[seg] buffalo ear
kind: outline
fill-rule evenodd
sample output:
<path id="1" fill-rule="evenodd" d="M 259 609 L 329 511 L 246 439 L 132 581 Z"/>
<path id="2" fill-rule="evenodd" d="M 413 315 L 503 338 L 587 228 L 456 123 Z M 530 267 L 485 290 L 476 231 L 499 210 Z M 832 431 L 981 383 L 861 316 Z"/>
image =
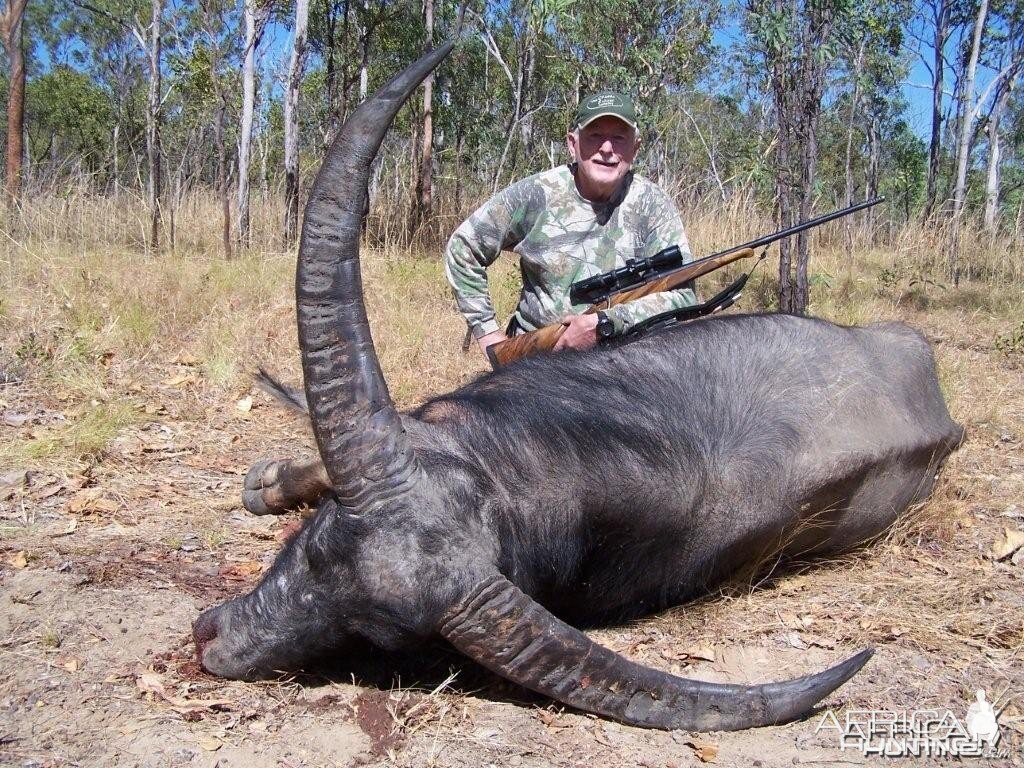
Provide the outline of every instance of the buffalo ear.
<path id="1" fill-rule="evenodd" d="M 439 633 L 464 654 L 503 677 L 580 710 L 604 715 L 635 726 L 696 731 L 736 730 L 791 721 L 809 712 L 815 704 L 850 679 L 874 653 L 870 648 L 823 672 L 784 682 L 749 686 L 713 683 L 676 677 L 635 663 L 593 642 L 584 634 L 561 621 L 498 573 L 483 580 L 448 612 Z"/>

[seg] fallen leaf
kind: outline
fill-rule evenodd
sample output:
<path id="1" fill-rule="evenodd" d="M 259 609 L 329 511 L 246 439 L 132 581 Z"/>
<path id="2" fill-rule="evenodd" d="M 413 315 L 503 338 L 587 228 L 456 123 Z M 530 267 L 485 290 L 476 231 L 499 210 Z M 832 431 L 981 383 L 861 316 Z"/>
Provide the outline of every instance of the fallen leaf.
<path id="1" fill-rule="evenodd" d="M 702 660 L 712 662 L 716 661 L 715 651 L 709 646 L 695 646 L 686 651 L 687 655 L 692 659 Z"/>
<path id="2" fill-rule="evenodd" d="M 683 743 L 693 749 L 696 756 L 701 762 L 711 763 L 716 761 L 719 753 L 719 746 L 716 744 L 697 739 L 689 739 Z"/>
<path id="3" fill-rule="evenodd" d="M 259 574 L 263 571 L 263 567 L 261 563 L 253 561 L 245 561 L 228 564 L 222 567 L 219 572 L 222 577 L 240 580 L 247 580 L 253 576 Z"/>
<path id="4" fill-rule="evenodd" d="M 145 672 L 140 674 L 136 678 L 136 686 L 144 693 L 149 693 L 158 695 L 162 697 L 166 695 L 161 676 L 152 672 Z"/>
<path id="5" fill-rule="evenodd" d="M 235 703 L 230 700 L 224 699 L 189 699 L 168 694 L 164 685 L 162 677 L 157 673 L 149 671 L 136 674 L 136 686 L 145 694 L 150 694 L 166 702 L 172 709 L 181 714 L 186 714 L 214 708 L 221 709 L 231 709 Z"/>
<path id="6" fill-rule="evenodd" d="M 538 710 L 538 717 L 547 728 L 553 731 L 558 731 L 570 728 L 571 724 L 567 722 L 562 718 L 561 713 L 556 713 L 549 710 Z"/>
<path id="7" fill-rule="evenodd" d="M 66 489 L 66 487 L 63 483 L 58 481 L 59 482 L 53 482 L 41 487 L 37 490 L 33 491 L 32 495 L 36 500 L 41 501 L 56 495 Z"/>
<path id="8" fill-rule="evenodd" d="M 948 576 L 952 573 L 947 567 L 932 559 L 920 554 L 916 554 L 910 559 L 933 568 L 943 574 Z"/>
<path id="9" fill-rule="evenodd" d="M 199 745 L 203 750 L 212 752 L 220 749 L 224 745 L 221 741 L 212 737 L 206 737 L 199 740 Z"/>
<path id="10" fill-rule="evenodd" d="M 787 644 L 794 648 L 803 650 L 807 648 L 807 645 L 798 633 L 794 631 L 795 632 L 790 632 L 785 635 L 785 640 Z"/>
<path id="11" fill-rule="evenodd" d="M 1007 527 L 1003 529 L 1002 536 L 996 541 L 991 550 L 991 557 L 995 560 L 1002 560 L 1012 555 L 1024 545 L 1024 531 L 1015 530 Z"/>
<path id="12" fill-rule="evenodd" d="M 0 474 L 0 487 L 18 487 L 26 485 L 28 481 L 28 470 L 16 470 Z"/>
<path id="13" fill-rule="evenodd" d="M 67 501 L 67 510 L 72 513 L 101 513 L 110 514 L 120 510 L 120 504 L 112 499 L 103 497 L 98 489 L 87 489 L 79 491 Z"/>
<path id="14" fill-rule="evenodd" d="M 62 668 L 69 672 L 73 673 L 79 671 L 81 664 L 80 660 L 74 657 L 70 657 L 61 664 Z"/>
<path id="15" fill-rule="evenodd" d="M 167 379 L 163 382 L 166 386 L 173 387 L 184 387 L 191 384 L 195 384 L 197 380 L 196 376 L 191 373 L 185 373 L 181 374 L 177 374 Z"/>
<path id="16" fill-rule="evenodd" d="M 810 580 L 809 576 L 802 574 L 799 574 L 786 578 L 780 583 L 778 588 L 783 592 L 788 593 L 796 592 L 804 590 L 808 588 Z"/>
<path id="17" fill-rule="evenodd" d="M 21 414 L 10 412 L 5 412 L 3 416 L 3 423 L 8 426 L 15 427 L 20 427 L 27 423 L 32 417 L 28 414 Z"/>
<path id="18" fill-rule="evenodd" d="M 69 522 L 67 527 L 64 530 L 50 534 L 51 537 L 62 537 L 74 533 L 78 525 L 78 519 L 72 518 Z"/>
<path id="19" fill-rule="evenodd" d="M 662 648 L 659 654 L 664 658 L 671 661 L 679 661 L 688 659 L 689 657 L 687 652 L 678 650 L 673 648 Z"/>
<path id="20" fill-rule="evenodd" d="M 696 660 L 715 661 L 715 653 L 710 647 L 704 646 L 696 646 L 685 650 L 678 650 L 670 648 L 664 649 L 661 652 L 662 657 L 668 660 L 675 661 Z"/>
<path id="21" fill-rule="evenodd" d="M 28 563 L 27 553 L 23 550 L 22 550 L 15 553 L 12 558 L 8 561 L 11 566 L 17 569 L 23 569 L 27 567 Z"/>
<path id="22" fill-rule="evenodd" d="M 793 629 L 801 628 L 801 624 L 796 614 L 791 612 L 783 611 L 778 614 L 780 621 L 788 628 Z"/>
<path id="23" fill-rule="evenodd" d="M 253 404 L 253 396 L 246 396 L 238 401 L 236 404 L 236 409 L 241 412 L 247 412 L 251 411 Z"/>
<path id="24" fill-rule="evenodd" d="M 809 636 L 805 636 L 805 640 L 809 645 L 831 650 L 835 649 L 836 645 L 835 641 L 819 636 L 811 635 Z"/>

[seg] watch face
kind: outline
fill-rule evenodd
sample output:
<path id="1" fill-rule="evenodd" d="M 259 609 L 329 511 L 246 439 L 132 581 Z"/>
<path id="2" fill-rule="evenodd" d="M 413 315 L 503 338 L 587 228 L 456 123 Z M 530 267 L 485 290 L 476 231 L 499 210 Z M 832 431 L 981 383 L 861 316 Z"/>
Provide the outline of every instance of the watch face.
<path id="1" fill-rule="evenodd" d="M 597 326 L 598 337 L 606 339 L 614 335 L 614 324 L 612 320 L 606 316 L 602 315 L 599 320 Z"/>

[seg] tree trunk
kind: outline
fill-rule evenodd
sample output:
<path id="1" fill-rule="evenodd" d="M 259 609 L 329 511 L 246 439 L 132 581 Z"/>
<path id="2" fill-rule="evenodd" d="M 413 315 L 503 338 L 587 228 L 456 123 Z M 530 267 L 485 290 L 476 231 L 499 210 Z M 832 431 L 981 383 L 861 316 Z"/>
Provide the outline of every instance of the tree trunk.
<path id="1" fill-rule="evenodd" d="M 347 55 L 347 42 L 349 38 L 349 21 L 351 10 L 350 0 L 344 0 L 342 10 L 342 39 L 346 55 L 341 67 L 341 85 L 339 93 L 339 102 L 336 110 L 337 114 L 336 123 L 338 127 L 345 121 L 348 110 L 349 93 L 351 85 Z M 330 140 L 333 141 L 333 135 Z"/>
<path id="2" fill-rule="evenodd" d="M 115 122 L 112 132 L 112 144 L 113 192 L 115 200 L 119 197 L 120 187 L 120 170 L 119 153 L 120 121 Z"/>
<path id="3" fill-rule="evenodd" d="M 217 93 L 218 105 L 215 126 L 215 142 L 218 160 L 217 167 L 217 183 L 221 199 L 223 220 L 222 236 L 225 258 L 229 261 L 232 257 L 231 224 L 231 213 L 228 172 L 228 163 L 224 137 L 225 131 L 226 103 L 223 94 Z M 217 76 L 214 72 L 213 76 L 215 80 Z"/>
<path id="4" fill-rule="evenodd" d="M 817 163 L 817 127 L 828 59 L 822 55 L 831 32 L 832 10 L 813 4 L 788 3 L 784 0 L 774 0 L 774 13 L 787 18 L 797 34 L 795 46 L 767 44 L 766 61 L 771 72 L 773 99 L 778 127 L 778 140 L 776 144 L 776 187 L 779 199 L 780 227 L 789 227 L 799 218 L 807 219 L 810 215 Z M 791 246 L 785 240 L 781 244 L 779 302 L 782 313 L 805 314 L 809 301 L 809 234 L 802 233 L 796 237 L 796 262 L 793 266 Z"/>
<path id="5" fill-rule="evenodd" d="M 152 13 L 148 53 L 149 65 L 149 86 L 147 99 L 146 128 L 147 161 L 149 170 L 148 177 L 147 192 L 150 215 L 150 250 L 155 254 L 159 249 L 159 235 L 161 214 L 160 201 L 162 181 L 161 176 L 161 157 L 160 134 L 161 112 L 160 94 L 161 88 L 161 24 L 163 5 L 163 0 L 152 0 L 151 7 Z"/>
<path id="6" fill-rule="evenodd" d="M 433 139 L 432 110 L 433 72 L 423 80 L 423 99 L 422 138 L 419 167 L 417 175 L 416 191 L 412 205 L 410 220 L 410 234 L 414 233 L 422 221 L 430 215 L 432 206 L 432 157 Z M 429 51 L 433 46 L 433 0 L 424 0 L 423 4 L 426 35 L 425 50 Z"/>
<path id="7" fill-rule="evenodd" d="M 844 170 L 845 174 L 845 187 L 844 204 L 847 208 L 853 205 L 854 185 L 852 162 L 853 152 L 853 138 L 855 126 L 855 122 L 859 112 L 860 90 L 860 80 L 863 63 L 865 47 L 865 41 L 861 40 L 853 64 L 853 75 L 854 85 L 847 124 L 847 129 Z M 844 220 L 844 234 L 847 262 L 852 270 L 853 230 L 853 216 L 846 216 Z"/>
<path id="8" fill-rule="evenodd" d="M 464 123 L 460 120 L 456 129 L 455 156 L 454 195 L 456 216 L 461 216 L 462 208 L 462 157 L 464 144 L 465 132 Z"/>
<path id="9" fill-rule="evenodd" d="M 284 155 L 286 190 L 285 199 L 284 247 L 289 248 L 294 245 L 298 232 L 299 196 L 299 96 L 302 73 L 305 58 L 309 0 L 296 0 L 294 40 L 290 59 L 285 99 L 284 118 Z"/>
<path id="10" fill-rule="evenodd" d="M 323 56 L 325 68 L 326 124 L 323 133 L 323 141 L 325 149 L 329 148 L 336 134 L 338 126 L 336 113 L 337 91 L 337 70 L 335 58 L 335 47 L 337 20 L 335 13 L 334 0 L 323 0 L 323 8 L 326 31 Z"/>
<path id="11" fill-rule="evenodd" d="M 943 51 L 948 35 L 948 26 L 951 6 L 947 0 L 934 0 L 933 8 L 934 12 L 932 103 L 931 135 L 929 149 L 926 201 L 924 212 L 924 218 L 930 217 L 934 211 L 937 195 L 942 135 L 942 103 L 944 83 L 944 58 Z"/>
<path id="12" fill-rule="evenodd" d="M 366 17 L 369 11 L 369 4 L 368 0 L 362 0 L 363 19 L 357 28 L 360 44 L 359 85 L 359 103 L 362 103 L 367 98 L 368 90 L 368 83 L 369 53 L 370 44 L 369 40 L 370 34 L 369 26 L 366 23 Z"/>
<path id="13" fill-rule="evenodd" d="M 1013 82 L 1011 80 L 1007 87 L 1001 88 L 990 115 L 987 128 L 989 149 L 987 163 L 985 207 L 983 218 L 983 226 L 987 232 L 994 234 L 997 228 L 999 201 L 1000 167 L 1001 156 L 1000 138 L 999 134 L 1001 117 L 1010 98 Z"/>
<path id="14" fill-rule="evenodd" d="M 962 117 L 956 155 L 957 159 L 953 199 L 953 235 L 949 255 L 949 272 L 955 285 L 959 285 L 960 267 L 958 262 L 959 238 L 966 186 L 966 181 L 970 150 L 970 142 L 974 121 L 974 88 L 977 65 L 988 7 L 988 0 L 981 0 L 974 26 L 973 38 L 962 93 Z"/>
<path id="15" fill-rule="evenodd" d="M 256 50 L 267 16 L 262 10 L 257 11 L 257 0 L 244 0 L 245 45 L 242 71 L 243 87 L 243 100 L 241 118 L 241 130 L 239 139 L 237 204 L 238 240 L 240 248 L 245 249 L 250 246 L 250 193 L 249 189 L 253 119 L 255 107 L 255 60 Z M 257 21 L 257 12 L 261 15 Z"/>
<path id="16" fill-rule="evenodd" d="M 868 158 L 865 183 L 865 197 L 871 200 L 879 195 L 879 177 L 881 165 L 881 155 L 882 145 L 878 115 L 872 115 L 869 120 L 867 141 L 868 145 Z M 876 210 L 873 206 L 865 211 L 865 226 L 872 244 L 875 242 L 875 218 Z"/>
<path id="17" fill-rule="evenodd" d="M 22 177 L 22 162 L 24 151 L 24 117 L 25 83 L 23 19 L 27 0 L 8 0 L 6 9 L 0 18 L 0 30 L 10 66 L 10 74 L 7 119 L 5 192 L 7 203 L 12 210 L 18 206 L 20 200 Z"/>
<path id="18" fill-rule="evenodd" d="M 266 129 L 264 128 L 257 140 L 260 151 L 260 196 L 261 202 L 264 206 L 268 203 L 270 198 L 269 179 L 269 139 L 266 134 Z"/>

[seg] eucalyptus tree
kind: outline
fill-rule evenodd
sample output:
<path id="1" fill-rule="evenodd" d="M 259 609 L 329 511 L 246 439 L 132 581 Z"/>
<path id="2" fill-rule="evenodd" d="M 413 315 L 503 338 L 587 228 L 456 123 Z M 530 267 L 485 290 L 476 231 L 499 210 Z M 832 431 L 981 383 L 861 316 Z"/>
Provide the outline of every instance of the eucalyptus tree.
<path id="1" fill-rule="evenodd" d="M 991 33 L 989 66 L 995 72 L 998 79 L 984 127 L 988 145 L 983 225 L 986 230 L 993 232 L 997 229 L 1003 155 L 1002 138 L 1004 116 L 1024 74 L 1024 6 L 1012 0 L 995 0 L 992 10 L 996 20 Z"/>
<path id="2" fill-rule="evenodd" d="M 116 118 L 109 94 L 94 78 L 66 64 L 58 63 L 27 81 L 26 101 L 31 107 L 27 113 L 25 126 L 26 152 L 30 168 L 48 166 L 55 173 L 60 167 L 77 168 L 91 176 L 109 179 L 110 126 Z"/>
<path id="3" fill-rule="evenodd" d="M 8 0 L 0 18 L 0 30 L 9 65 L 8 84 L 5 191 L 8 204 L 13 207 L 19 203 L 21 188 L 26 77 L 25 72 L 23 21 L 27 0 Z"/>
<path id="4" fill-rule="evenodd" d="M 284 245 L 289 249 L 296 241 L 298 230 L 299 192 L 299 98 L 303 69 L 305 64 L 309 5 L 309 0 L 295 0 L 295 10 L 293 34 L 285 92 L 284 107 L 284 146 L 285 192 Z"/>
<path id="5" fill-rule="evenodd" d="M 162 153 L 160 139 L 162 115 L 162 84 L 164 0 L 71 0 L 72 8 L 80 12 L 65 15 L 65 23 L 80 24 L 91 33 L 95 30 L 103 37 L 116 36 L 128 38 L 145 58 L 148 87 L 146 100 L 145 123 L 147 170 L 146 192 L 150 218 L 148 240 L 151 251 L 156 252 L 160 247 L 161 198 L 162 182 Z"/>
<path id="6" fill-rule="evenodd" d="M 222 213 L 222 243 L 225 257 L 230 259 L 232 254 L 230 187 L 230 168 L 226 137 L 229 103 L 237 90 L 237 82 L 233 77 L 235 70 L 233 59 L 237 56 L 237 8 L 234 0 L 198 0 L 194 10 L 194 24 L 198 33 L 194 42 L 193 53 L 202 57 L 207 68 L 209 93 L 213 103 L 213 133 L 216 156 L 216 177 L 215 186 L 220 198 Z"/>
<path id="7" fill-rule="evenodd" d="M 810 218 L 818 160 L 818 121 L 828 77 L 837 55 L 835 28 L 848 22 L 849 4 L 841 0 L 749 0 L 746 21 L 749 35 L 769 74 L 777 134 L 773 156 L 780 227 L 788 227 L 800 220 Z M 809 258 L 809 234 L 796 235 L 796 256 L 795 263 L 788 238 L 780 243 L 779 304 L 783 312 L 804 314 L 809 302 L 808 262 Z"/>
<path id="8" fill-rule="evenodd" d="M 257 50 L 270 17 L 271 6 L 267 0 L 243 0 L 244 38 L 242 61 L 242 104 L 238 150 L 237 178 L 238 182 L 237 200 L 238 241 L 241 248 L 248 248 L 250 241 L 250 195 L 249 191 L 252 135 L 256 96 L 256 84 L 255 67 Z"/>
<path id="9" fill-rule="evenodd" d="M 863 0 L 853 0 L 847 10 L 844 34 L 838 36 L 841 60 L 847 76 L 847 111 L 845 132 L 843 205 L 850 206 L 855 202 L 856 188 L 854 163 L 855 137 L 858 133 L 864 138 L 866 159 L 863 192 L 867 198 L 877 196 L 881 163 L 881 122 L 892 100 L 898 98 L 897 90 L 908 69 L 899 56 L 903 45 L 903 29 L 909 20 L 912 9 L 909 1 L 869 2 Z M 855 216 L 844 218 L 847 254 L 852 254 L 852 232 Z M 875 209 L 871 208 L 862 214 L 870 232 Z"/>

